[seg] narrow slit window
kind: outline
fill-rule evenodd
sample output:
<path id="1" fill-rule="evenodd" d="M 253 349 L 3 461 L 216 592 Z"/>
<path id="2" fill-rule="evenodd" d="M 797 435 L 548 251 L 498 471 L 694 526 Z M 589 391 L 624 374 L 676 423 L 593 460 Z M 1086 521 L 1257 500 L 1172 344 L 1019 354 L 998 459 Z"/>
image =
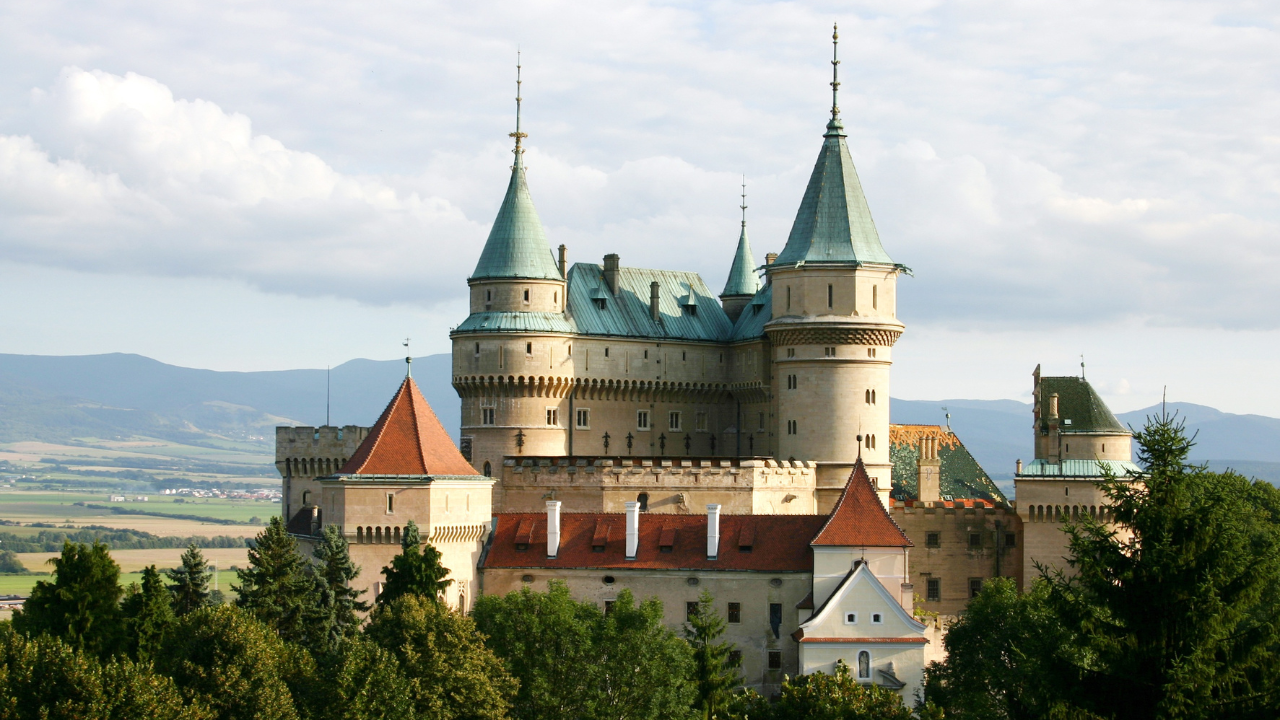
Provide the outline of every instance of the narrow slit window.
<path id="1" fill-rule="evenodd" d="M 829 284 L 827 290 L 827 300 L 828 308 L 833 308 L 833 285 Z"/>

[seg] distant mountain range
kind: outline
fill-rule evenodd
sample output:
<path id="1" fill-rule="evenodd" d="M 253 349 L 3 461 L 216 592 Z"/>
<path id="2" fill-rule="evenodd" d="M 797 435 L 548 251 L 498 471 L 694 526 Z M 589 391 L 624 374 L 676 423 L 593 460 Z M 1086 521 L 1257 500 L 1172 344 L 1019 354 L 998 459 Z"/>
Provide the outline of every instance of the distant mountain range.
<path id="1" fill-rule="evenodd" d="M 111 439 L 138 435 L 194 444 L 218 438 L 273 445 L 274 425 L 321 425 L 326 419 L 326 370 L 224 372 L 177 367 L 137 355 L 35 356 L 0 354 L 0 443 L 27 440 L 66 442 L 83 438 Z M 894 399 L 890 407 L 893 423 L 945 424 L 948 411 L 952 428 L 995 481 L 1005 484 L 1013 477 L 1015 460 L 1031 458 L 1031 405 L 1011 400 L 963 400 L 911 401 Z M 1280 419 L 1255 415 L 1237 415 L 1190 403 L 1169 403 L 1198 435 L 1192 458 L 1216 469 L 1231 467 L 1245 474 L 1280 483 Z M 405 362 L 359 359 L 334 367 L 328 374 L 328 416 L 334 425 L 370 425 L 376 420 L 404 376 Z M 451 357 L 443 354 L 414 359 L 413 374 L 429 403 L 456 439 L 460 422 L 460 403 L 451 385 Z M 1138 429 L 1159 406 L 1118 415 L 1121 421 Z"/>

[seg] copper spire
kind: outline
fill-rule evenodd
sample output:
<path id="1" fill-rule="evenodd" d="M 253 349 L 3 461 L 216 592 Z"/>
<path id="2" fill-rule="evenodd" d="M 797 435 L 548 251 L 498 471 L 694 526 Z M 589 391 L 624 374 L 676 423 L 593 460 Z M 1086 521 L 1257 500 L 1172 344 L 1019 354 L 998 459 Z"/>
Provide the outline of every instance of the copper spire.
<path id="1" fill-rule="evenodd" d="M 522 102 L 521 91 L 522 80 L 521 77 L 521 71 L 522 67 L 520 58 L 521 54 L 518 49 L 517 70 L 517 94 L 516 101 L 517 105 L 516 124 L 516 130 L 508 135 L 516 140 L 514 150 L 516 167 L 522 165 L 521 157 L 524 151 L 522 144 L 522 139 L 528 136 L 521 131 L 521 106 Z"/>

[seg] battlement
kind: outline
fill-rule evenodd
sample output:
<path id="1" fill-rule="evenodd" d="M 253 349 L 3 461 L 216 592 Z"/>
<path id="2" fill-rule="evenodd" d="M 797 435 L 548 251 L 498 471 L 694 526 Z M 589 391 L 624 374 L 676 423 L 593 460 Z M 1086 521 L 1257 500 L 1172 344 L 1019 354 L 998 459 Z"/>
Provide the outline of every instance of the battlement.
<path id="1" fill-rule="evenodd" d="M 351 425 L 341 427 L 331 426 L 312 427 L 308 426 L 276 427 L 276 465 L 282 476 L 311 477 L 336 472 L 355 451 L 368 434 L 371 428 Z"/>
<path id="2" fill-rule="evenodd" d="M 543 456 L 539 457 L 505 457 L 498 487 L 500 512 L 534 512 L 543 510 L 547 499 L 563 499 L 567 512 L 621 512 L 626 501 L 638 501 L 646 512 L 692 513 L 705 512 L 706 503 L 722 504 L 725 514 L 810 514 L 815 512 L 816 463 L 805 461 L 791 461 L 766 458 L 683 457 Z"/>

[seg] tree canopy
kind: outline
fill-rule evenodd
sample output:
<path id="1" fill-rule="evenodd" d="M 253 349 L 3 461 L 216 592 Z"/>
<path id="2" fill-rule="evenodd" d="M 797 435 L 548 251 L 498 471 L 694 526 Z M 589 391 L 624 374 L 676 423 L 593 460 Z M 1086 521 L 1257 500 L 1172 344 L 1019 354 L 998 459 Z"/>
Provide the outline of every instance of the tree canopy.
<path id="1" fill-rule="evenodd" d="M 176 615 L 182 616 L 211 604 L 210 597 L 209 580 L 211 573 L 200 549 L 193 542 L 181 556 L 181 566 L 165 571 L 171 583 L 170 589 L 173 595 L 173 605 Z"/>
<path id="2" fill-rule="evenodd" d="M 119 602 L 123 592 L 119 584 L 120 568 L 110 555 L 107 546 L 96 542 L 91 546 L 66 542 L 63 546 L 61 556 L 50 561 L 54 565 L 53 582 L 41 580 L 37 582 L 22 609 L 15 612 L 12 621 L 15 629 L 30 636 L 46 633 L 61 639 L 74 648 L 104 657 L 116 651 L 123 640 L 123 625 Z"/>
<path id="3" fill-rule="evenodd" d="M 129 653 L 142 662 L 150 659 L 163 643 L 176 621 L 172 606 L 171 593 L 161 580 L 154 564 L 144 569 L 141 586 L 131 585 L 121 606 L 125 621 L 125 629 Z"/>
<path id="4" fill-rule="evenodd" d="M 405 527 L 401 543 L 402 551 L 392 559 L 391 565 L 381 569 L 386 581 L 376 601 L 379 606 L 388 605 L 400 598 L 409 595 L 417 595 L 436 602 L 453 580 L 446 579 L 450 571 L 441 565 L 441 553 L 429 543 L 423 543 L 417 525 L 410 519 Z"/>

